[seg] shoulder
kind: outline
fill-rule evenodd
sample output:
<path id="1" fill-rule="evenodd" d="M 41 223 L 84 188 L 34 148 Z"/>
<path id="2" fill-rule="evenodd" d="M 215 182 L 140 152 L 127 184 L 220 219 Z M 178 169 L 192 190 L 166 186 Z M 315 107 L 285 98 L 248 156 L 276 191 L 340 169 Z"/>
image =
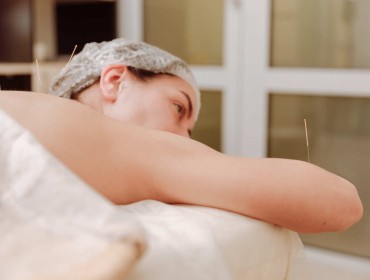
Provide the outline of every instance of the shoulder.
<path id="1" fill-rule="evenodd" d="M 50 130 L 59 130 L 68 128 L 69 130 L 78 129 L 91 123 L 99 124 L 103 118 L 101 114 L 76 101 L 57 97 L 42 93 L 14 91 L 0 91 L 0 109 L 7 113 L 21 125 L 32 132 L 37 132 L 41 129 L 46 132 Z"/>

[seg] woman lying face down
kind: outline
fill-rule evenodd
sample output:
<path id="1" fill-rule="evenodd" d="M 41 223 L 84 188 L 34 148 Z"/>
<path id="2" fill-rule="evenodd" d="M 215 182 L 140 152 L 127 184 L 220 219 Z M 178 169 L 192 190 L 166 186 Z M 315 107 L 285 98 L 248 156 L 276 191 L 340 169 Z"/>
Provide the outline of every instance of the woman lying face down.
<path id="1" fill-rule="evenodd" d="M 165 74 L 158 74 L 153 77 L 148 78 L 144 81 L 138 78 L 124 65 L 113 65 L 105 68 L 102 74 L 100 81 L 91 86 L 75 97 L 79 101 L 95 109 L 112 118 L 148 128 L 166 131 L 184 136 L 189 137 L 194 126 L 196 117 L 193 109 L 195 102 L 195 92 L 185 81 L 178 77 Z"/>
<path id="2" fill-rule="evenodd" d="M 67 65 L 55 79 L 50 89 L 51 94 L 77 100 L 110 117 L 144 127 L 171 132 L 182 136 L 189 137 L 194 126 L 200 107 L 200 94 L 195 84 L 195 80 L 190 70 L 184 61 L 156 47 L 140 42 L 131 42 L 124 39 L 116 39 L 109 42 L 93 43 L 87 44 L 81 52 L 73 58 L 71 62 Z"/>
<path id="3" fill-rule="evenodd" d="M 178 203 L 207 206 L 235 212 L 300 232 L 313 232 L 336 231 L 347 229 L 361 218 L 363 209 L 356 188 L 347 180 L 314 165 L 301 161 L 282 159 L 262 159 L 234 157 L 222 154 L 188 138 L 199 111 L 199 94 L 189 73 L 176 70 L 171 73 L 156 75 L 149 74 L 144 80 L 127 64 L 109 64 L 94 68 L 95 62 L 88 62 L 91 67 L 87 69 L 77 57 L 68 73 L 68 66 L 57 79 L 52 88 L 57 95 L 76 98 L 81 102 L 35 93 L 4 92 L 0 94 L 0 109 L 6 112 L 28 130 L 54 155 L 93 188 L 116 204 L 126 204 L 147 199 L 153 199 L 168 203 Z M 76 75 L 82 66 L 84 75 Z M 97 51 L 99 59 L 101 53 Z"/>

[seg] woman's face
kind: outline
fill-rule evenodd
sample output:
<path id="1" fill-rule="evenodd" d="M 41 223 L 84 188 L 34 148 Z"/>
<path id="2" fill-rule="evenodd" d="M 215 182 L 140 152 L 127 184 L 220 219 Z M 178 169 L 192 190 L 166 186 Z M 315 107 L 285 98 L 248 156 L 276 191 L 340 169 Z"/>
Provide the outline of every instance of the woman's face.
<path id="1" fill-rule="evenodd" d="M 168 75 L 157 75 L 144 82 L 132 77 L 124 81 L 115 102 L 105 107 L 104 114 L 119 120 L 130 122 L 130 123 L 152 129 L 166 131 L 187 137 L 190 137 L 193 128 L 196 120 L 196 113 L 195 92 L 189 84 L 180 78 Z"/>

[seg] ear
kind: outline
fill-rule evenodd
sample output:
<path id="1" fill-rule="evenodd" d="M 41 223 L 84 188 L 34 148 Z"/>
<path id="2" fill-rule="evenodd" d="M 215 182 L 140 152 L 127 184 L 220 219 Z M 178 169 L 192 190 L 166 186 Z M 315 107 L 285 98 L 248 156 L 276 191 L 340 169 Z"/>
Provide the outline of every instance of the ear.
<path id="1" fill-rule="evenodd" d="M 104 99 L 108 101 L 113 102 L 117 99 L 118 94 L 120 91 L 120 85 L 128 75 L 128 70 L 127 66 L 123 65 L 109 65 L 102 70 L 100 81 L 100 86 Z"/>

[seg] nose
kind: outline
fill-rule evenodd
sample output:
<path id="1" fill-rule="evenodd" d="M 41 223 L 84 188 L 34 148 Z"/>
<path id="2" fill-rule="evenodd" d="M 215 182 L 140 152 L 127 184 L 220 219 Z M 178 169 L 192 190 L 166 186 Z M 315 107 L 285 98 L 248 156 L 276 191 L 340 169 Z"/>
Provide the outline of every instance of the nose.
<path id="1" fill-rule="evenodd" d="M 190 138 L 190 134 L 188 129 L 186 128 L 182 128 L 177 131 L 179 132 L 174 132 L 177 134 L 184 137 L 189 138 Z"/>
<path id="2" fill-rule="evenodd" d="M 191 119 L 186 119 L 188 120 L 183 120 L 180 122 L 173 122 L 168 125 L 165 130 L 172 133 L 188 138 L 191 138 L 191 133 L 192 129 L 195 124 L 193 120 Z"/>
<path id="3" fill-rule="evenodd" d="M 187 126 L 183 125 L 179 125 L 181 126 L 176 126 L 176 127 L 170 130 L 170 132 L 171 132 L 178 135 L 188 138 L 190 138 L 190 130 Z"/>

